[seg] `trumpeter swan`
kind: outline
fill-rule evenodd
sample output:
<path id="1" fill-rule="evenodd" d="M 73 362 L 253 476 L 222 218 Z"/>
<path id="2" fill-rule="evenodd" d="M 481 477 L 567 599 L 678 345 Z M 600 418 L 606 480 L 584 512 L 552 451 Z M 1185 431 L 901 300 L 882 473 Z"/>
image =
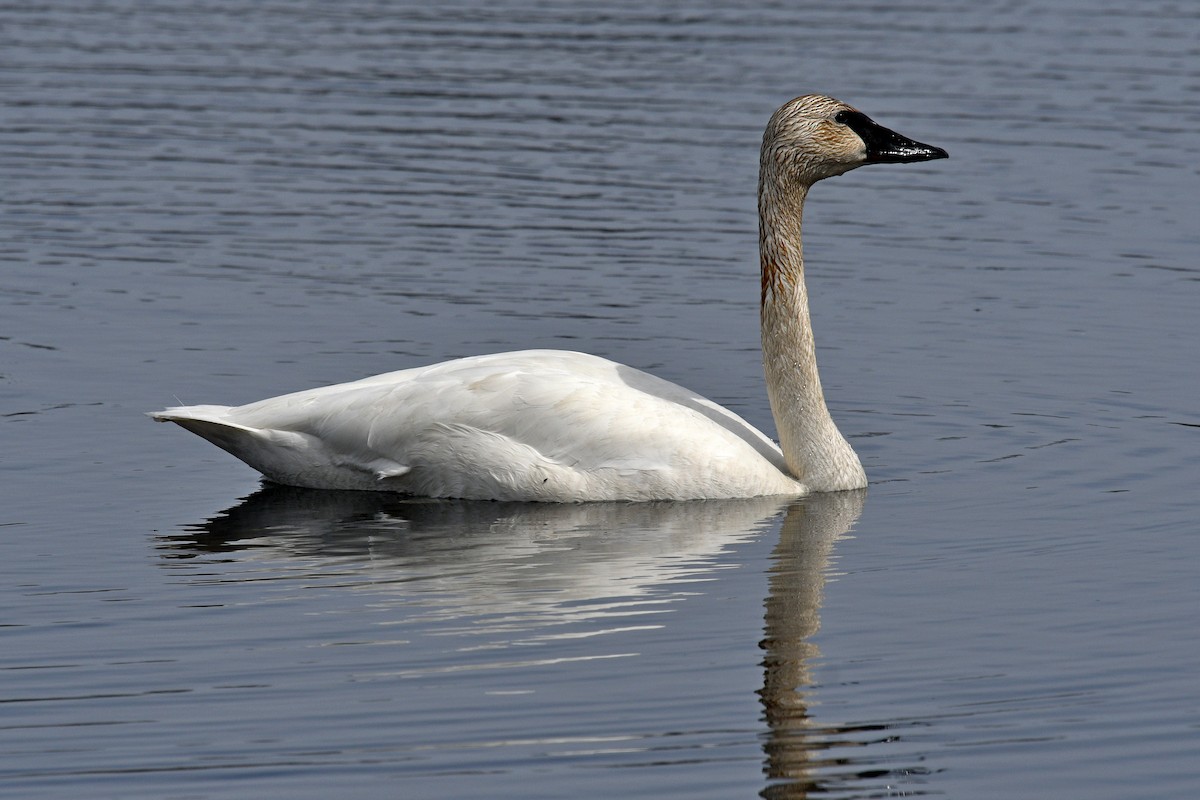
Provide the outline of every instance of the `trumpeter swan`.
<path id="1" fill-rule="evenodd" d="M 801 207 L 812 184 L 865 164 L 915 162 L 948 157 L 945 150 L 913 141 L 881 126 L 855 108 L 829 97 L 809 94 L 789 101 L 770 117 L 761 148 L 759 190 L 762 350 L 769 398 L 780 439 L 778 446 L 735 414 L 678 385 L 600 357 L 567 351 L 524 351 L 471 357 L 276 397 L 237 407 L 206 405 L 170 408 L 150 414 L 157 420 L 174 422 L 233 454 L 274 482 L 312 488 L 391 491 L 420 496 L 567 502 L 588 501 L 723 498 L 846 490 L 866 486 L 866 472 L 827 411 L 818 374 L 801 250 Z"/>

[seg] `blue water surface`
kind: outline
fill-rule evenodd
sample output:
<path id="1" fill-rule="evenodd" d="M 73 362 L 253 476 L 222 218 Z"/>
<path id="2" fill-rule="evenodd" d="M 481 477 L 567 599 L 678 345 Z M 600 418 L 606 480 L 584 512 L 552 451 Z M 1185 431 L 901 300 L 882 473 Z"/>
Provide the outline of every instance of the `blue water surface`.
<path id="1" fill-rule="evenodd" d="M 1198 144 L 1200 9 L 1164 0 L 1128 6 L 1105 0 L 766 4 L 381 3 L 101 2 L 0 6 L 0 669 L 0 794 L 24 798 L 376 798 L 747 797 L 1192 798 L 1200 794 L 1200 711 L 1195 483 L 1200 475 Z M 419 500 L 271 488 L 221 450 L 141 414 L 178 403 L 235 403 L 474 353 L 541 347 L 587 350 L 686 384 L 772 431 L 758 354 L 756 176 L 760 131 L 778 104 L 807 91 L 834 94 L 906 134 L 947 148 L 949 161 L 859 170 L 813 190 L 806 214 L 806 256 L 823 381 L 832 412 L 868 468 L 870 490 L 798 500 L 552 506 Z"/>

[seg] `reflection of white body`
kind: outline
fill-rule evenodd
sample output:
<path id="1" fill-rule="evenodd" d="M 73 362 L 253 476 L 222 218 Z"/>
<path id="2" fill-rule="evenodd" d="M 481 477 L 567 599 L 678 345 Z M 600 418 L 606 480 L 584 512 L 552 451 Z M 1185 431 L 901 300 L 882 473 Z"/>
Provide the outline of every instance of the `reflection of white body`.
<path id="1" fill-rule="evenodd" d="M 845 104 L 827 97 L 807 96 L 789 102 L 772 115 L 763 138 L 759 191 L 763 353 L 769 394 L 782 449 L 731 412 L 681 387 L 597 357 L 568 352 L 534 351 L 475 357 L 265 400 L 242 407 L 200 406 L 167 409 L 152 416 L 177 423 L 224 448 L 277 482 L 314 488 L 383 490 L 438 497 L 558 501 L 635 500 L 745 497 L 853 489 L 867 485 L 864 469 L 828 414 L 818 375 L 801 256 L 800 224 L 803 202 L 812 183 L 867 163 L 913 161 L 944 157 L 946 152 L 898 136 Z"/>
<path id="2" fill-rule="evenodd" d="M 324 492 L 268 487 L 207 524 L 207 534 L 221 544 L 250 540 L 255 543 L 243 556 L 275 558 L 280 551 L 296 557 L 345 558 L 338 566 L 356 573 L 345 582 L 396 596 L 404 604 L 418 596 L 438 598 L 433 601 L 447 616 L 545 614 L 561 623 L 590 612 L 578 605 L 615 600 L 632 601 L 667 583 L 710 571 L 717 556 L 739 542 L 758 536 L 788 507 L 788 498 L 766 497 L 693 502 L 553 504 L 428 500 L 360 492 Z M 854 497 L 860 493 L 840 493 L 830 498 Z"/>
<path id="3" fill-rule="evenodd" d="M 818 495 L 799 500 L 765 497 L 695 502 L 551 504 L 423 500 L 360 492 L 319 492 L 270 486 L 205 524 L 194 540 L 196 547 L 236 548 L 239 542 L 249 543 L 238 560 L 274 559 L 281 553 L 333 567 L 339 586 L 354 586 L 393 598 L 398 605 L 422 604 L 426 613 L 455 620 L 494 615 L 515 632 L 571 623 L 591 616 L 622 618 L 654 612 L 671 594 L 657 591 L 676 581 L 702 580 L 719 565 L 722 552 L 762 534 L 784 514 L 781 537 L 792 550 L 803 544 L 803 568 L 770 579 L 788 583 L 790 596 L 788 622 L 812 633 L 828 550 L 861 514 L 865 491 Z"/>

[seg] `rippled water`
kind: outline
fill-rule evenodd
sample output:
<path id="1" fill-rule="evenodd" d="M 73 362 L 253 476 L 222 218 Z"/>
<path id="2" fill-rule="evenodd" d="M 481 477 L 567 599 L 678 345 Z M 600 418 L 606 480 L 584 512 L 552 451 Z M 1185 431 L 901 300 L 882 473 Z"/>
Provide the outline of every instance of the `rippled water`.
<path id="1" fill-rule="evenodd" d="M 1200 13 L 1186 3 L 776 4 L 748 8 L 632 4 L 174 3 L 75 2 L 0 5 L 0 759 L 0 793 L 21 797 L 751 797 L 1193 798 L 1200 791 L 1196 523 L 1200 236 L 1196 232 Z M 238 402 L 470 353 L 541 346 L 593 351 L 690 386 L 770 429 L 757 352 L 755 189 L 758 139 L 768 114 L 793 94 L 831 92 L 908 135 L 948 148 L 949 162 L 861 170 L 816 188 L 807 209 L 806 247 L 823 375 L 832 410 L 873 478 L 869 492 L 804 500 L 561 507 L 421 501 L 260 488 L 255 474 L 204 442 L 140 416 L 172 402 Z"/>

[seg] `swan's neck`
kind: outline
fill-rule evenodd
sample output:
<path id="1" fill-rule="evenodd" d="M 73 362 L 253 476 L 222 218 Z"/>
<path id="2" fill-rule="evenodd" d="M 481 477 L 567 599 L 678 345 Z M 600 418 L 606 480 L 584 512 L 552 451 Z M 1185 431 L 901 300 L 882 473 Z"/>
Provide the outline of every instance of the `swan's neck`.
<path id="1" fill-rule="evenodd" d="M 763 359 L 770 402 L 786 463 L 795 478 L 813 491 L 833 491 L 865 487 L 868 483 L 859 459 L 839 431 L 827 410 L 818 373 L 801 249 L 802 206 L 809 188 L 772 179 L 764 174 L 759 191 L 761 276 L 762 280 L 761 320 Z"/>

